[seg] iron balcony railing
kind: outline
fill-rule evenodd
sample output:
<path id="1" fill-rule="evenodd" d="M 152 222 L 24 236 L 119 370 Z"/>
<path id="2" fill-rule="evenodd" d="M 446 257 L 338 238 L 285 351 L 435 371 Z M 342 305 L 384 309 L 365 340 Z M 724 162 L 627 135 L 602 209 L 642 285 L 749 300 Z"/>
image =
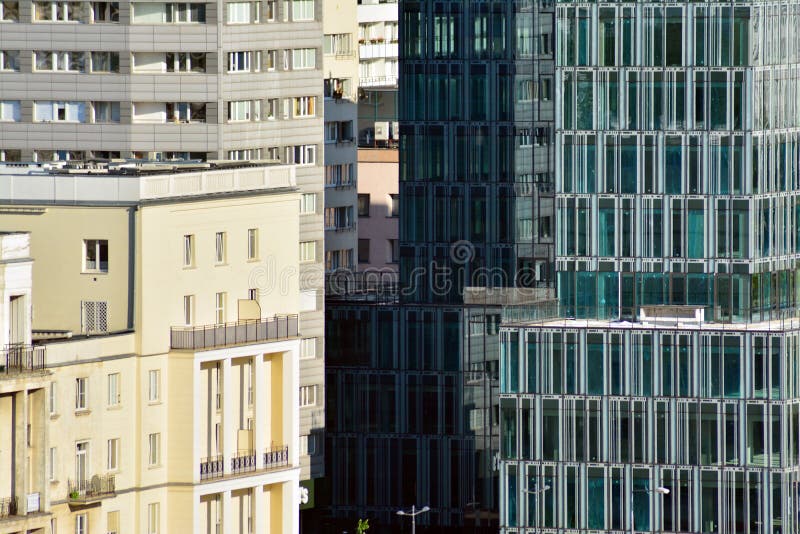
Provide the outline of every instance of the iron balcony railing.
<path id="1" fill-rule="evenodd" d="M 236 474 L 254 471 L 256 470 L 256 455 L 255 451 L 239 451 L 231 460 L 231 473 Z"/>
<path id="2" fill-rule="evenodd" d="M 287 315 L 254 320 L 249 320 L 220 324 L 192 327 L 171 327 L 170 332 L 170 348 L 175 349 L 203 349 L 272 340 L 285 339 L 298 336 L 298 315 Z"/>
<path id="3" fill-rule="evenodd" d="M 271 469 L 281 467 L 289 466 L 288 446 L 270 447 L 264 454 L 264 465 L 265 469 Z"/>
<path id="4" fill-rule="evenodd" d="M 10 497 L 6 498 L 0 498 L 0 519 L 5 518 L 12 516 L 17 515 L 18 511 L 18 507 L 17 504 L 18 502 L 16 497 Z"/>
<path id="5" fill-rule="evenodd" d="M 70 501 L 91 501 L 113 496 L 116 494 L 115 487 L 115 475 L 95 475 L 90 479 L 76 480 L 68 480 L 68 494 Z"/>
<path id="6" fill-rule="evenodd" d="M 9 375 L 13 374 L 39 372 L 44 370 L 46 365 L 46 348 L 22 344 L 13 344 L 4 346 L 0 360 L 0 374 Z"/>
<path id="7" fill-rule="evenodd" d="M 220 478 L 224 475 L 224 467 L 223 456 L 218 455 L 216 456 L 203 458 L 200 463 L 200 479 L 204 480 Z"/>

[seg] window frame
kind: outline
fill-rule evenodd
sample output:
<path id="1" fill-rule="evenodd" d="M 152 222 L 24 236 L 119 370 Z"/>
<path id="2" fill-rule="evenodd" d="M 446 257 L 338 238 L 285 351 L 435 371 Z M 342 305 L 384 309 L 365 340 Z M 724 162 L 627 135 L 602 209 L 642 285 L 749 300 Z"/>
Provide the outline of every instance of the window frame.
<path id="1" fill-rule="evenodd" d="M 161 434 L 157 432 L 148 434 L 148 467 L 152 468 L 160 466 L 161 458 L 161 452 L 160 448 L 161 442 Z"/>
<path id="2" fill-rule="evenodd" d="M 107 455 L 106 470 L 109 472 L 117 472 L 120 468 L 120 438 L 109 438 L 107 441 Z"/>
<path id="3" fill-rule="evenodd" d="M 88 377 L 76 377 L 75 382 L 75 411 L 88 411 L 88 390 L 89 388 Z"/>
<path id="4" fill-rule="evenodd" d="M 221 231 L 223 232 L 215 232 L 215 265 L 225 265 L 227 262 L 227 232 Z"/>
<path id="5" fill-rule="evenodd" d="M 311 385 L 301 385 L 299 393 L 299 407 L 302 408 L 313 407 L 317 405 L 317 387 L 316 383 Z"/>
<path id="6" fill-rule="evenodd" d="M 107 407 L 116 407 L 121 405 L 120 373 L 117 372 L 107 374 Z"/>
<path id="7" fill-rule="evenodd" d="M 148 369 L 148 403 L 159 403 L 161 400 L 161 369 Z"/>
<path id="8" fill-rule="evenodd" d="M 183 235 L 183 268 L 190 268 L 195 267 L 195 238 L 194 234 Z"/>

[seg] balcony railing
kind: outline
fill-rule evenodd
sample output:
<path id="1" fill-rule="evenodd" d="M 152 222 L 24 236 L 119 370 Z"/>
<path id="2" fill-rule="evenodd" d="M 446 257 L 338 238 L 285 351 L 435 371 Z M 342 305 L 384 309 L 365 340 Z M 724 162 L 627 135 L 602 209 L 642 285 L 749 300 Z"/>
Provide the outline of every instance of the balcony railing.
<path id="1" fill-rule="evenodd" d="M 115 479 L 114 475 L 104 475 L 102 476 L 96 475 L 88 479 L 80 480 L 76 481 L 72 480 L 68 480 L 68 494 L 70 502 L 83 502 L 94 501 L 116 495 L 115 486 Z"/>
<path id="2" fill-rule="evenodd" d="M 265 469 L 271 469 L 281 467 L 289 466 L 288 446 L 280 446 L 278 447 L 270 447 L 264 454 L 264 465 Z"/>
<path id="3" fill-rule="evenodd" d="M 8 375 L 39 372 L 45 370 L 45 362 L 46 348 L 22 344 L 13 344 L 4 346 L 0 360 L 0 375 Z"/>
<path id="4" fill-rule="evenodd" d="M 236 474 L 254 471 L 256 470 L 256 455 L 255 451 L 239 451 L 237 455 L 231 458 L 231 470 L 232 474 Z"/>
<path id="5" fill-rule="evenodd" d="M 206 480 L 220 478 L 224 475 L 224 464 L 222 455 L 203 458 L 200 463 L 200 480 Z"/>
<path id="6" fill-rule="evenodd" d="M 16 497 L 9 497 L 0 499 L 0 519 L 7 518 L 18 514 L 18 508 L 17 504 L 18 502 Z"/>
<path id="7" fill-rule="evenodd" d="M 269 318 L 195 327 L 171 327 L 170 332 L 170 348 L 175 349 L 203 349 L 272 340 L 285 339 L 298 336 L 298 315 L 288 315 Z"/>

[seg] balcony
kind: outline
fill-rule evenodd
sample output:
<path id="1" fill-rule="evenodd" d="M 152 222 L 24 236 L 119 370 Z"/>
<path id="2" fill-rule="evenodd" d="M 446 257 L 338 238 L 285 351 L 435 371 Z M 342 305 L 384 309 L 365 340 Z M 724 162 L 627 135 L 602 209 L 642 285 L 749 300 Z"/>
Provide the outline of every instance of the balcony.
<path id="1" fill-rule="evenodd" d="M 18 514 L 18 499 L 14 497 L 0 499 L 0 520 L 9 518 Z"/>
<path id="2" fill-rule="evenodd" d="M 102 476 L 96 475 L 88 479 L 75 481 L 71 480 L 68 481 L 68 491 L 69 503 L 72 505 L 84 505 L 93 503 L 103 499 L 116 496 L 114 475 L 106 475 Z"/>
<path id="3" fill-rule="evenodd" d="M 171 327 L 170 332 L 170 348 L 181 350 L 200 350 L 242 344 L 249 344 L 259 342 L 292 338 L 298 336 L 298 315 L 288 315 L 254 320 L 240 321 L 229 323 L 192 327 Z"/>
<path id="4" fill-rule="evenodd" d="M 46 348 L 20 344 L 5 345 L 0 358 L 0 377 L 22 374 L 42 373 L 45 369 L 45 362 Z"/>
<path id="5" fill-rule="evenodd" d="M 238 451 L 230 460 L 230 472 L 226 472 L 225 467 L 226 463 L 223 455 L 202 458 L 200 464 L 200 481 L 208 481 L 223 478 L 227 476 L 235 476 L 247 473 L 255 473 L 263 471 L 290 467 L 288 451 L 288 445 L 268 448 L 263 454 L 263 464 L 260 468 L 257 462 L 258 458 L 256 451 L 248 450 Z"/>

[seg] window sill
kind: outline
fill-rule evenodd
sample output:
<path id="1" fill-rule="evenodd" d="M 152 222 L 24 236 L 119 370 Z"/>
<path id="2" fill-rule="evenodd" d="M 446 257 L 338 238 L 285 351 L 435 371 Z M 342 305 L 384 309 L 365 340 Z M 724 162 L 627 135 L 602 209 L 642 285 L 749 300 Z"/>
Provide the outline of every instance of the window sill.
<path id="1" fill-rule="evenodd" d="M 109 405 L 107 406 L 107 410 L 118 411 L 122 409 L 122 407 L 121 403 L 120 403 L 113 405 Z"/>
<path id="2" fill-rule="evenodd" d="M 73 414 L 77 417 L 79 416 L 83 416 L 91 414 L 91 410 L 87 408 L 82 408 L 84 409 L 76 409 Z"/>
<path id="3" fill-rule="evenodd" d="M 84 270 L 80 272 L 83 275 L 93 275 L 91 276 L 100 275 L 108 275 L 110 271 L 103 271 L 99 270 L 95 271 L 89 270 Z"/>
<path id="4" fill-rule="evenodd" d="M 147 402 L 147 406 L 157 406 L 163 404 L 163 403 L 160 399 L 158 400 L 154 400 L 152 401 L 148 400 Z"/>
<path id="5" fill-rule="evenodd" d="M 156 470 L 162 468 L 162 464 L 157 464 L 155 465 L 148 465 L 147 469 L 150 470 Z"/>
<path id="6" fill-rule="evenodd" d="M 256 258 L 249 258 L 245 261 L 248 263 L 257 263 L 260 261 L 258 257 L 254 257 Z"/>
<path id="7" fill-rule="evenodd" d="M 196 265 L 183 265 L 183 270 L 194 270 L 197 268 Z"/>
<path id="8" fill-rule="evenodd" d="M 56 413 L 51 413 L 50 415 L 49 413 L 49 418 L 51 421 L 56 420 L 60 418 L 60 414 Z"/>
<path id="9" fill-rule="evenodd" d="M 216 267 L 225 267 L 230 265 L 226 262 L 215 262 L 214 265 Z"/>

